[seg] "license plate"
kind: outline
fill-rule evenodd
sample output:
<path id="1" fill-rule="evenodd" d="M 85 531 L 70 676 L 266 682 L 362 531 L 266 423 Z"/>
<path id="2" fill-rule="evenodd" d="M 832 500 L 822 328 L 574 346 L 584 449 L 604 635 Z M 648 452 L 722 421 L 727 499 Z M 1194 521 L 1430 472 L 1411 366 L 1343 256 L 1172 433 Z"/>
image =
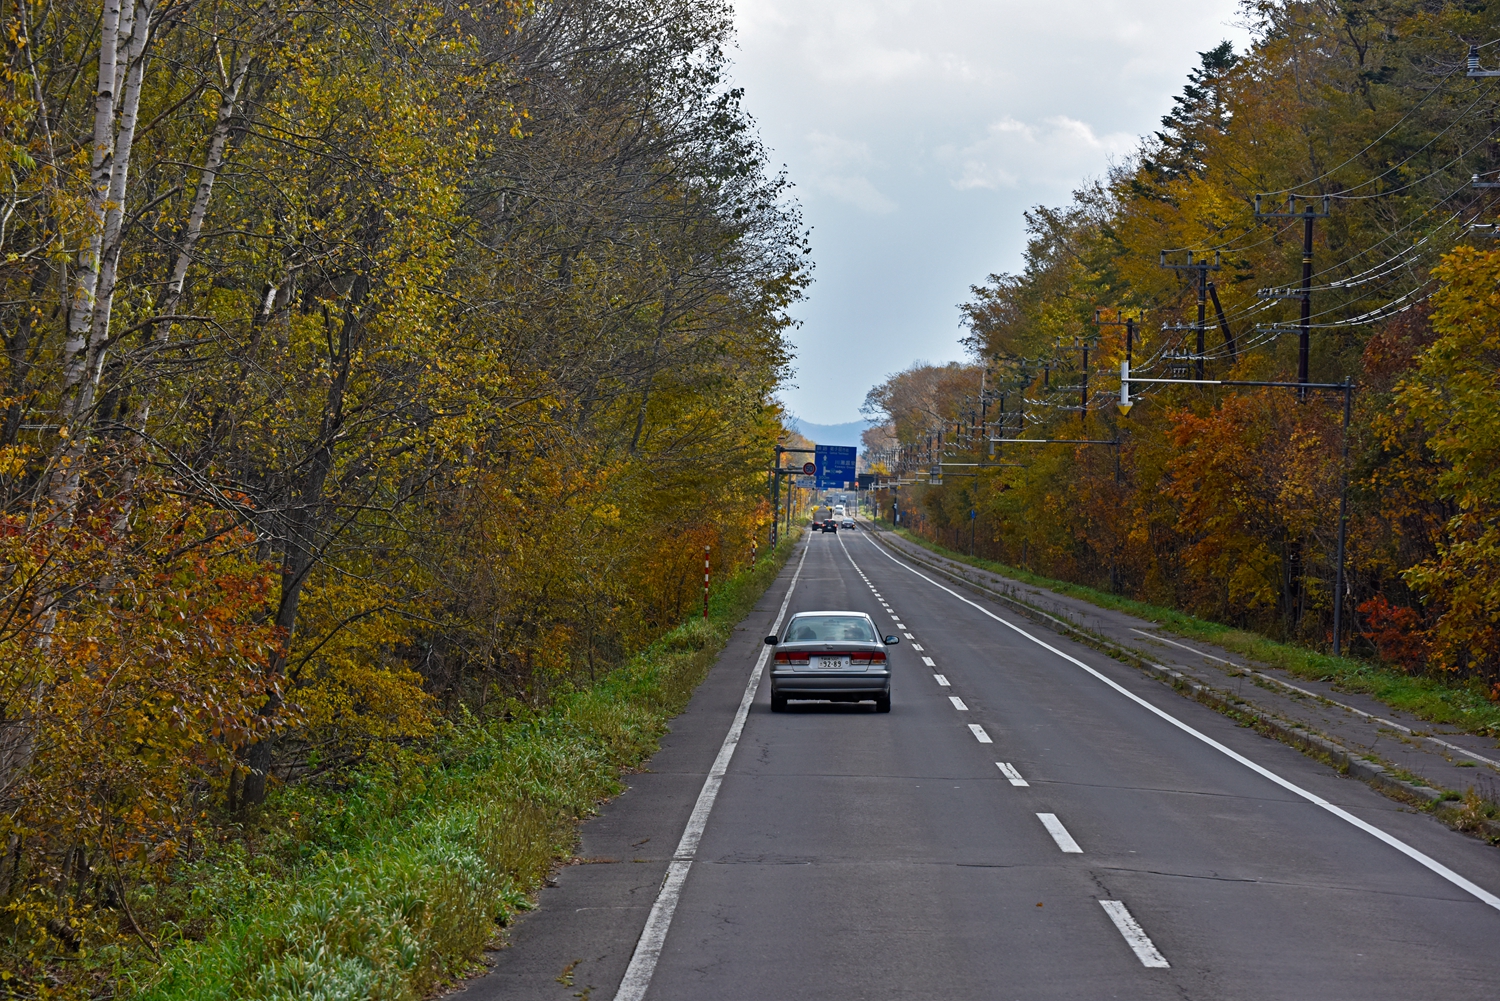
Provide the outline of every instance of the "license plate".
<path id="1" fill-rule="evenodd" d="M 821 656 L 815 658 L 815 665 L 817 669 L 824 670 L 848 670 L 850 666 L 850 659 L 846 656 L 841 657 Z"/>

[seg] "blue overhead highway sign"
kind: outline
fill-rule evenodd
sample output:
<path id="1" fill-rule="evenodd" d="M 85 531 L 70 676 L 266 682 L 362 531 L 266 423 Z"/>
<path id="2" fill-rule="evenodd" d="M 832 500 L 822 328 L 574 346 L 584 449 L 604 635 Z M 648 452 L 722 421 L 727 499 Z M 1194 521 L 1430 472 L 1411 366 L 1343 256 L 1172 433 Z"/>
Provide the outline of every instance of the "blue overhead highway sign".
<path id="1" fill-rule="evenodd" d="M 857 477 L 855 472 L 857 453 L 857 448 L 850 446 L 816 445 L 815 449 L 817 489 L 844 489 L 848 483 L 856 481 Z"/>

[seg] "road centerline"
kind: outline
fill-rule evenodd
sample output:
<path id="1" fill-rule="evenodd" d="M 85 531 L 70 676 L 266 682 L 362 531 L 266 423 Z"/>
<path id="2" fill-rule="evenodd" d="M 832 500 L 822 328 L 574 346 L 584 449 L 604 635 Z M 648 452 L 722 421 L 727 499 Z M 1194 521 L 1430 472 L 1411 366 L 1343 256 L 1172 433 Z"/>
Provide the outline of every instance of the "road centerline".
<path id="1" fill-rule="evenodd" d="M 1036 815 L 1063 853 L 1082 853 L 1082 849 L 1054 813 L 1037 813 Z"/>
<path id="2" fill-rule="evenodd" d="M 1170 969 L 1170 965 L 1158 950 L 1123 902 L 1115 900 L 1099 900 L 1101 905 L 1112 922 L 1143 965 L 1149 968 Z"/>

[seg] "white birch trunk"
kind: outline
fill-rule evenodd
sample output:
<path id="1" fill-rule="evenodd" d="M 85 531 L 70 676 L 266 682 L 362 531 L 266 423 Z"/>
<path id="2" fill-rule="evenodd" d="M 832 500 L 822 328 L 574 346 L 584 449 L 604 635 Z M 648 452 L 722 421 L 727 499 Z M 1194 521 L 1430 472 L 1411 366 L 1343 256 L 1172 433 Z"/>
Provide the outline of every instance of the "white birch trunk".
<path id="1" fill-rule="evenodd" d="M 85 358 L 83 354 L 91 327 L 103 237 L 105 205 L 112 169 L 115 99 L 122 0 L 105 0 L 100 29 L 98 73 L 96 87 L 89 199 L 90 232 L 87 246 L 79 253 L 64 347 L 64 422 L 70 419 L 72 390 L 83 380 Z"/>
<path id="2" fill-rule="evenodd" d="M 85 363 L 85 379 L 78 392 L 72 423 L 79 426 L 92 407 L 107 348 L 118 267 L 122 251 L 123 228 L 130 167 L 146 60 L 145 55 L 156 0 L 139 0 L 133 7 L 129 21 L 122 23 L 121 44 L 125 58 L 117 64 L 117 81 L 123 77 L 123 86 L 118 103 L 119 113 L 105 212 L 99 274 Z"/>
<path id="3" fill-rule="evenodd" d="M 78 495 L 85 434 L 75 426 L 78 392 L 85 380 L 88 336 L 92 328 L 105 238 L 105 223 L 114 170 L 116 97 L 118 92 L 123 0 L 105 0 L 100 23 L 98 72 L 96 84 L 87 218 L 89 227 L 87 245 L 79 252 L 67 320 L 67 331 L 63 353 L 63 391 L 59 413 L 70 434 L 60 448 L 50 496 L 57 508 L 53 518 L 66 525 L 72 522 Z M 33 726 L 28 722 L 0 748 L 0 783 L 8 785 L 29 763 L 35 750 Z M 34 599 L 33 610 L 38 618 L 36 646 L 49 649 L 57 620 L 56 593 L 44 588 Z M 39 708 L 45 697 L 45 686 L 39 681 L 32 694 L 33 708 Z"/>
<path id="4" fill-rule="evenodd" d="M 181 241 L 161 310 L 164 315 L 173 315 L 177 313 L 194 250 L 203 225 L 218 172 L 222 165 L 233 117 L 237 110 L 239 97 L 252 64 L 251 54 L 247 51 L 239 57 L 232 79 L 223 93 L 216 123 L 190 214 Z M 170 321 L 158 326 L 153 338 L 159 343 L 166 340 L 170 331 Z"/>
<path id="5" fill-rule="evenodd" d="M 237 59 L 233 78 L 225 80 L 226 88 L 222 93 L 217 118 L 193 204 L 179 244 L 179 250 L 159 313 L 168 317 L 177 313 L 194 250 L 205 220 L 215 180 L 223 162 L 233 117 L 237 110 L 239 98 L 253 62 L 252 53 L 248 50 Z M 121 502 L 114 524 L 114 530 L 122 536 L 128 533 L 133 502 L 130 496 L 136 475 L 136 466 L 133 459 L 128 462 L 121 479 Z M 141 400 L 130 416 L 129 424 L 137 432 L 145 431 L 158 380 L 153 374 L 146 382 Z M 155 346 L 164 343 L 170 335 L 171 320 L 157 324 L 152 336 Z"/>
<path id="6" fill-rule="evenodd" d="M 122 17 L 122 0 L 106 0 L 95 111 L 95 164 L 91 178 L 91 211 L 96 232 L 91 237 L 87 296 L 76 293 L 69 319 L 69 337 L 65 347 L 64 390 L 60 416 L 70 435 L 61 447 L 50 493 L 59 521 L 70 524 L 79 494 L 81 465 L 87 453 L 88 420 L 104 359 L 121 242 L 131 154 L 155 0 L 132 0 Z"/>

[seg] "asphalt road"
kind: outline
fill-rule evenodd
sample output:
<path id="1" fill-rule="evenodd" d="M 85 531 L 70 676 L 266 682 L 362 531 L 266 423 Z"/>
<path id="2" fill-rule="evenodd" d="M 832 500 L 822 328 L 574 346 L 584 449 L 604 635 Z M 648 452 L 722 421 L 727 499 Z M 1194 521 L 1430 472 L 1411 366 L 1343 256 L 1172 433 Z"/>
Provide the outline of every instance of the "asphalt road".
<path id="1" fill-rule="evenodd" d="M 925 998 L 1492 999 L 1500 995 L 1500 894 L 1500 850 L 1452 831 L 1104 656 L 910 569 L 859 532 L 812 536 L 734 639 L 645 774 L 583 829 L 582 864 L 565 868 L 465 1000 L 568 997 L 676 999 Z M 905 636 L 892 653 L 893 709 L 797 703 L 785 714 L 770 713 L 768 685 L 760 684 L 735 747 L 725 744 L 771 623 L 785 609 L 858 609 Z M 732 750 L 715 795 L 705 792 L 705 775 Z"/>

